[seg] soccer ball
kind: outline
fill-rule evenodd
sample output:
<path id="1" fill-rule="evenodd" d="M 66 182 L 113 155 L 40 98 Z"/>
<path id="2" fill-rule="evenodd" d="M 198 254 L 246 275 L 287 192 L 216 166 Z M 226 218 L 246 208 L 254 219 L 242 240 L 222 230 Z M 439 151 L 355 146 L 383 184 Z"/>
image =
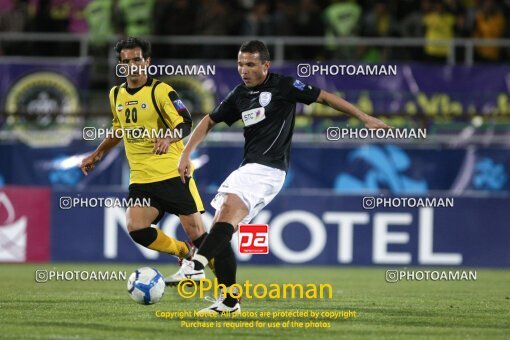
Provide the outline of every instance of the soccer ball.
<path id="1" fill-rule="evenodd" d="M 131 274 L 128 280 L 127 285 L 128 292 L 133 300 L 141 304 L 147 305 L 156 303 L 161 299 L 164 294 L 165 288 L 165 283 L 162 274 L 156 269 L 148 267 L 144 267 L 138 269 Z"/>

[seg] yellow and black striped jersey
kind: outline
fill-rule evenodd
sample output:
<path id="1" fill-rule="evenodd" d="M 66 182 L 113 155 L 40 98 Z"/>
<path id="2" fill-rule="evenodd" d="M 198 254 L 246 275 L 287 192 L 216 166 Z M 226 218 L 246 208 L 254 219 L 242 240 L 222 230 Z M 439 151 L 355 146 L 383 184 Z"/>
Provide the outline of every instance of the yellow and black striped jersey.
<path id="1" fill-rule="evenodd" d="M 127 158 L 130 166 L 130 183 L 151 183 L 179 176 L 177 169 L 178 161 L 184 147 L 182 140 L 170 144 L 168 152 L 162 155 L 153 154 L 154 142 L 154 137 L 163 136 L 178 136 L 179 131 L 190 131 L 192 122 L 190 114 L 176 92 L 170 85 L 152 78 L 149 78 L 144 86 L 133 89 L 127 88 L 126 83 L 113 87 L 109 94 L 110 103 L 113 116 L 113 130 L 121 129 Z"/>

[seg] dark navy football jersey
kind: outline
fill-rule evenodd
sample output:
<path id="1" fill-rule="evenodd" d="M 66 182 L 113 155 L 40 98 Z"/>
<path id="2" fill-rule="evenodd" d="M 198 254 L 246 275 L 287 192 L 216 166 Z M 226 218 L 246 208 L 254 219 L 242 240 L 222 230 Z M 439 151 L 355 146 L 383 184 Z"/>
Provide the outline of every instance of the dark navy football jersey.
<path id="1" fill-rule="evenodd" d="M 230 126 L 241 118 L 244 124 L 244 135 L 245 141 L 243 165 L 249 163 L 257 163 L 287 171 L 289 163 L 290 146 L 295 122 L 296 102 L 310 104 L 316 101 L 320 93 L 320 89 L 313 87 L 293 78 L 273 73 L 269 73 L 264 83 L 252 88 L 247 87 L 243 84 L 238 85 L 213 111 L 210 116 L 215 123 L 224 122 Z"/>

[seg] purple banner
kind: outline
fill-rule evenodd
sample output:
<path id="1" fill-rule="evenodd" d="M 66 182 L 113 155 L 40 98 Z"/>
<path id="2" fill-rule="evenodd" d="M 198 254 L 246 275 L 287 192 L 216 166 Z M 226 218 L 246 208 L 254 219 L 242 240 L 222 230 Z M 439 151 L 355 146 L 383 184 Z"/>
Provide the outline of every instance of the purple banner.
<path id="1" fill-rule="evenodd" d="M 88 87 L 88 62 L 68 59 L 55 62 L 48 62 L 26 61 L 21 62 L 9 61 L 0 63 L 0 71 L 2 75 L 0 82 L 0 94 L 2 111 L 14 115 L 12 120 L 8 122 L 9 126 L 19 128 L 18 124 L 29 122 L 37 127 L 44 128 L 57 122 L 51 116 L 60 113 L 58 124 L 62 123 L 66 114 L 79 113 L 84 109 L 83 105 Z"/>
<path id="2" fill-rule="evenodd" d="M 297 78 L 304 82 L 341 95 L 369 114 L 403 114 L 412 116 L 447 117 L 459 118 L 477 115 L 497 115 L 501 117 L 510 117 L 510 67 L 483 65 L 469 67 L 463 66 L 444 66 L 420 64 L 372 65 L 326 64 L 294 64 L 290 63 L 282 66 L 272 66 L 271 71 Z M 210 78 L 214 83 L 217 104 L 242 80 L 237 73 L 236 65 L 230 66 L 216 66 L 215 75 Z M 332 109 L 326 106 L 314 105 L 313 110 L 314 114 L 325 115 L 336 115 Z M 303 109 L 301 105 L 297 112 L 312 112 L 309 108 Z M 210 88 L 210 81 L 202 81 Z M 178 91 L 180 84 L 175 84 Z M 368 75 L 374 72 L 378 75 Z M 171 77 L 168 81 L 173 82 Z"/>

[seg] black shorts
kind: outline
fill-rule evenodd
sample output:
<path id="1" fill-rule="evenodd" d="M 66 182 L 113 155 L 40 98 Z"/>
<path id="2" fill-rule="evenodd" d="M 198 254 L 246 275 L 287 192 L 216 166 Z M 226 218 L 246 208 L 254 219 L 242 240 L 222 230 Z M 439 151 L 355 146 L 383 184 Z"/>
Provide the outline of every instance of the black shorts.
<path id="1" fill-rule="evenodd" d="M 150 205 L 160 211 L 157 217 L 152 223 L 157 224 L 163 217 L 165 212 L 177 215 L 190 215 L 197 212 L 205 212 L 204 207 L 193 178 L 186 178 L 186 184 L 182 183 L 180 177 L 173 178 L 157 182 L 147 183 L 134 183 L 129 186 L 129 198 L 134 200 L 137 199 L 150 199 Z"/>

